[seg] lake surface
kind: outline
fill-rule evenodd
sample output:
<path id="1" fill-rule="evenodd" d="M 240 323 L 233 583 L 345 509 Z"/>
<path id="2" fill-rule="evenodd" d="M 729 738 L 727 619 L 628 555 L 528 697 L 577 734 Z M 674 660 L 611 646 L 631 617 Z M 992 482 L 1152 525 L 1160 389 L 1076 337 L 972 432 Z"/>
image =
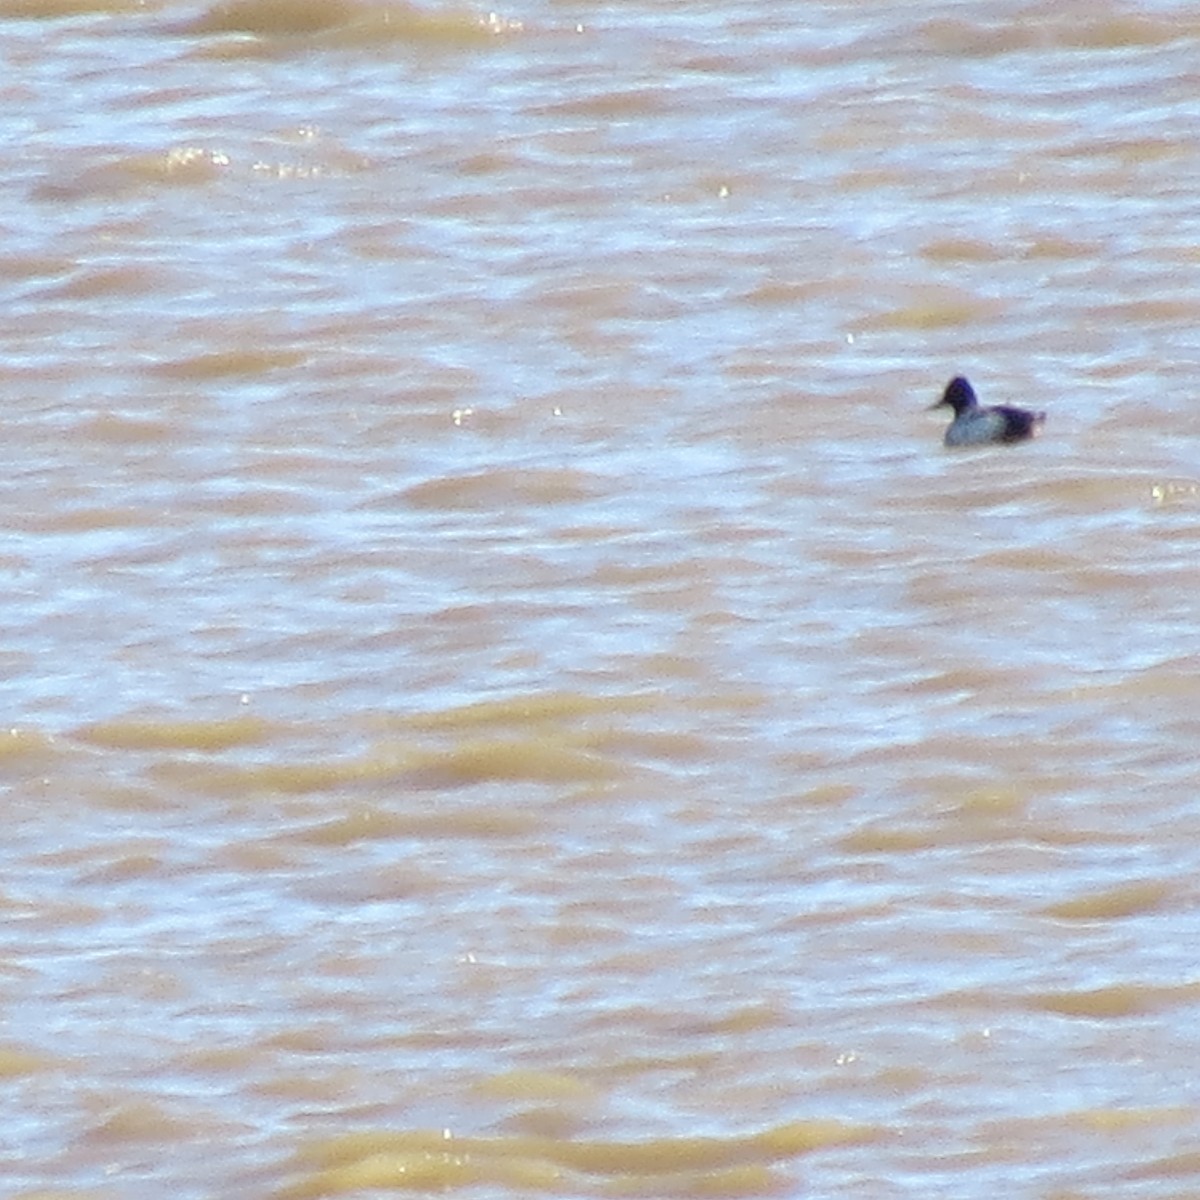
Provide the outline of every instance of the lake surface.
<path id="1" fill-rule="evenodd" d="M 0 901 L 0 1189 L 8 1196 L 102 1200 L 247 1200 L 427 1193 L 498 1197 L 1179 1198 L 1200 1192 L 1200 13 L 1188 3 L 812 3 L 523 0 L 504 10 L 348 0 L 4 0 L 0 5 L 0 396 L 0 695 L 4 830 Z M 1044 436 L 1023 445 L 949 452 L 931 404 L 954 373 L 968 373 L 984 401 L 1047 409 Z"/>

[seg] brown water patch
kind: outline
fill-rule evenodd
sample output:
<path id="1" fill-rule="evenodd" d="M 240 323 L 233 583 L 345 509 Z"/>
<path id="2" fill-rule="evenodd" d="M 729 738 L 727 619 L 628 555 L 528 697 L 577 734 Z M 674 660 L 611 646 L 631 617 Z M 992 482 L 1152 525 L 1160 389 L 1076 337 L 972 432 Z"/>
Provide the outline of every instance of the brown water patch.
<path id="1" fill-rule="evenodd" d="M 1130 1130 L 1136 1131 L 1149 1127 L 1160 1127 L 1177 1124 L 1196 1125 L 1199 1114 L 1196 1108 L 1182 1106 L 1128 1109 L 1086 1109 L 1066 1114 L 1063 1119 L 1068 1123 L 1104 1134 L 1121 1133 Z"/>
<path id="2" fill-rule="evenodd" d="M 921 251 L 923 257 L 934 262 L 994 262 L 1006 256 L 1006 251 L 992 243 L 970 238 L 940 238 L 926 244 Z"/>
<path id="3" fill-rule="evenodd" d="M 40 1054 L 33 1053 L 15 1044 L 0 1044 L 0 1078 L 7 1079 L 41 1072 L 53 1065 L 51 1060 Z"/>
<path id="4" fill-rule="evenodd" d="M 352 20 L 363 11 L 363 6 L 351 0 L 224 0 L 212 6 L 191 25 L 192 33 L 304 34 L 315 33 Z"/>
<path id="5" fill-rule="evenodd" d="M 45 294 L 48 298 L 61 299 L 91 300 L 126 295 L 141 295 L 156 292 L 162 288 L 167 277 L 161 270 L 146 267 L 138 263 L 115 267 L 89 268 L 75 273 L 67 280 L 46 290 Z"/>
<path id="6" fill-rule="evenodd" d="M 488 508 L 502 509 L 511 504 L 529 504 L 536 505 L 574 503 L 587 499 L 596 493 L 601 482 L 588 473 L 571 469 L 509 468 L 428 481 L 409 488 L 403 493 L 409 504 L 420 509 L 453 510 Z"/>
<path id="7" fill-rule="evenodd" d="M 7 767 L 29 768 L 51 763 L 59 759 L 60 753 L 53 737 L 30 729 L 10 728 L 0 731 L 0 769 Z"/>
<path id="8" fill-rule="evenodd" d="M 599 782 L 611 778 L 615 769 L 611 764 L 582 747 L 541 739 L 491 739 L 465 743 L 446 751 L 418 752 L 409 760 L 406 773 L 412 784 L 431 787 L 459 787 L 490 780 L 525 781 L 544 783 Z"/>
<path id="9" fill-rule="evenodd" d="M 266 350 L 256 347 L 239 347 L 234 349 L 208 352 L 158 364 L 151 368 L 153 373 L 171 379 L 201 381 L 233 376 L 256 376 L 275 369 L 297 366 L 305 360 L 305 353 L 291 350 Z"/>
<path id="10" fill-rule="evenodd" d="M 1200 663 L 1191 658 L 1170 660 L 1114 680 L 1103 677 L 1094 682 L 1085 680 L 1065 693 L 1063 698 L 1069 700 L 1083 700 L 1112 706 L 1116 709 L 1150 699 L 1164 699 L 1176 705 L 1181 715 L 1185 715 L 1200 703 Z"/>
<path id="11" fill-rule="evenodd" d="M 1099 253 L 1101 248 L 1099 243 L 1079 241 L 1050 233 L 1033 236 L 1022 251 L 1022 258 L 1035 260 L 1044 259 L 1092 259 Z"/>
<path id="12" fill-rule="evenodd" d="M 159 784 L 220 796 L 244 798 L 275 793 L 300 795 L 332 790 L 396 775 L 396 763 L 366 763 L 355 760 L 343 762 L 294 762 L 286 760 L 264 766 L 236 767 L 194 761 L 190 759 L 164 759 L 153 764 L 148 773 L 150 778 Z"/>
<path id="13" fill-rule="evenodd" d="M 263 38 L 308 38 L 320 36 L 322 41 L 369 46 L 396 41 L 451 48 L 479 45 L 498 36 L 520 32 L 522 24 L 492 11 L 481 13 L 464 6 L 425 7 L 398 2 L 376 4 L 354 0 L 220 0 L 181 31 L 196 34 L 245 34 Z"/>
<path id="14" fill-rule="evenodd" d="M 103 862 L 99 866 L 85 874 L 82 879 L 90 884 L 109 884 L 126 882 L 131 880 L 152 878 L 160 875 L 169 869 L 167 859 L 163 852 L 166 848 L 165 844 L 159 843 L 145 849 L 131 851 L 127 850 Z"/>
<path id="15" fill-rule="evenodd" d="M 1101 1020 L 1146 1015 L 1170 1008 L 1195 1004 L 1200 998 L 1200 983 L 1167 986 L 1158 986 L 1127 983 L 1084 990 L 1047 991 L 1035 994 L 1029 1001 L 1031 1008 L 1070 1017 L 1099 1019 Z"/>
<path id="16" fill-rule="evenodd" d="M 1142 480 L 1128 474 L 1080 472 L 1077 467 L 1026 481 L 1027 497 L 1040 503 L 1055 505 L 1070 511 L 1099 512 L 1133 508 L 1144 505 L 1148 488 L 1153 487 L 1153 480 Z"/>
<path id="17" fill-rule="evenodd" d="M 808 303 L 818 304 L 832 297 L 844 297 L 857 292 L 852 277 L 835 276 L 830 278 L 810 279 L 768 278 L 758 281 L 742 295 L 745 302 L 770 308 L 797 309 Z M 752 346 L 745 346 L 738 349 L 738 355 L 749 357 L 735 358 L 727 369 L 731 375 L 747 375 L 752 378 L 763 372 L 758 351 Z"/>
<path id="18" fill-rule="evenodd" d="M 75 736 L 86 743 L 108 749 L 143 750 L 192 750 L 215 752 L 235 747 L 257 744 L 267 740 L 273 733 L 272 727 L 261 719 L 249 716 L 217 721 L 186 721 L 182 722 L 119 720 L 93 723 L 76 730 Z"/>
<path id="19" fill-rule="evenodd" d="M 609 89 L 589 96 L 564 101 L 548 107 L 545 112 L 558 116 L 585 116 L 603 120 L 628 119 L 664 113 L 669 107 L 670 99 L 661 88 L 652 86 Z"/>
<path id="20" fill-rule="evenodd" d="M 132 1100 L 117 1107 L 92 1126 L 87 1133 L 87 1140 L 108 1144 L 130 1142 L 171 1142 L 201 1135 L 190 1120 L 185 1120 L 172 1114 L 159 1105 L 143 1100 Z"/>
<path id="21" fill-rule="evenodd" d="M 83 506 L 72 509 L 64 505 L 50 515 L 32 511 L 12 519 L 11 526 L 30 532 L 53 534 L 68 534 L 83 533 L 101 530 L 142 527 L 145 523 L 145 513 L 135 508 L 126 508 L 95 506 Z"/>
<path id="22" fill-rule="evenodd" d="M 129 155 L 96 165 L 90 165 L 72 174 L 65 171 L 58 177 L 41 182 L 34 193 L 39 199 L 70 202 L 92 197 L 114 196 L 143 189 L 148 183 L 193 186 L 211 183 L 229 166 L 229 158 L 222 153 L 191 146 L 181 146 L 162 151 Z M 122 273 L 127 275 L 132 268 L 125 268 Z"/>
<path id="23" fill-rule="evenodd" d="M 996 320 L 1004 311 L 1005 305 L 998 301 L 946 286 L 924 286 L 916 289 L 903 303 L 887 311 L 866 318 L 856 323 L 856 332 L 895 330 L 931 330 Z"/>
<path id="24" fill-rule="evenodd" d="M 942 697 L 992 695 L 1006 697 L 1028 694 L 1038 683 L 1039 677 L 1037 670 L 965 662 L 944 669 L 933 671 L 924 677 L 913 680 L 906 680 L 900 686 L 903 691 L 914 696 L 929 696 Z"/>
<path id="25" fill-rule="evenodd" d="M 1200 304 L 1191 299 L 1179 299 L 1156 298 L 1150 299 L 1119 301 L 1094 307 L 1090 312 L 1082 315 L 1082 320 L 1103 325 L 1111 324 L 1120 327 L 1138 327 L 1160 323 L 1193 325 L 1200 316 Z"/>
<path id="26" fill-rule="evenodd" d="M 372 1188 L 445 1191 L 490 1184 L 523 1189 L 575 1191 L 604 1196 L 719 1195 L 770 1195 L 779 1193 L 785 1181 L 768 1168 L 825 1147 L 875 1140 L 876 1131 L 829 1120 L 784 1125 L 744 1138 L 671 1138 L 634 1142 L 573 1141 L 531 1136 L 496 1138 L 452 1136 L 449 1130 L 350 1134 L 302 1149 L 293 1166 L 300 1179 L 276 1192 L 277 1200 L 302 1200 Z"/>
<path id="27" fill-rule="evenodd" d="M 177 435 L 177 430 L 167 421 L 136 419 L 110 413 L 99 413 L 78 425 L 78 433 L 83 439 L 117 445 L 139 445 L 147 443 L 166 443 Z"/>
<path id="28" fill-rule="evenodd" d="M 0 0 L 0 17 L 20 19 L 55 19 L 97 13 L 117 14 L 145 10 L 146 6 L 141 0 Z"/>
<path id="29" fill-rule="evenodd" d="M 938 775 L 925 780 L 912 780 L 910 786 L 928 794 L 930 798 L 925 809 L 886 820 L 871 821 L 839 839 L 838 844 L 844 851 L 854 854 L 893 854 L 968 846 L 1022 843 L 1038 838 L 1038 827 L 1029 817 L 1030 787 L 980 786 L 969 779 Z"/>
<path id="30" fill-rule="evenodd" d="M 1195 22 L 1174 16 L 1161 19 L 1123 14 L 1114 16 L 1093 14 L 1073 6 L 1058 13 L 1041 7 L 995 25 L 955 18 L 939 18 L 928 21 L 919 29 L 919 36 L 937 53 L 978 57 L 994 56 L 1020 50 L 1075 49 L 1114 49 L 1124 47 L 1157 45 L 1195 36 Z"/>
<path id="31" fill-rule="evenodd" d="M 1055 547 L 1041 545 L 1017 547 L 985 552 L 975 560 L 981 568 L 994 568 L 1008 571 L 1031 572 L 1053 576 L 1063 576 L 1085 565 L 1087 561 L 1077 554 Z M 1039 581 L 1039 586 L 1045 586 L 1045 581 Z"/>
<path id="32" fill-rule="evenodd" d="M 400 722 L 404 727 L 431 732 L 442 731 L 454 732 L 495 725 L 521 727 L 602 714 L 645 710 L 654 700 L 647 696 L 603 697 L 570 692 L 550 692 L 520 695 L 500 700 L 478 702 L 405 718 Z"/>
<path id="33" fill-rule="evenodd" d="M 1185 142 L 1157 137 L 1123 138 L 1108 136 L 1082 139 L 1060 146 L 1053 151 L 1053 155 L 1060 158 L 1086 160 L 1100 158 L 1114 159 L 1121 167 L 1134 167 L 1141 163 L 1180 157 L 1189 153 Z"/>
<path id="34" fill-rule="evenodd" d="M 1074 240 L 1052 233 L 1036 234 L 1010 236 L 1000 243 L 961 237 L 937 238 L 926 244 L 921 251 L 923 257 L 934 263 L 958 263 L 995 262 L 1015 258 L 1029 260 L 1054 260 L 1093 259 L 1101 250 L 1099 244 Z"/>
<path id="35" fill-rule="evenodd" d="M 336 819 L 313 826 L 293 836 L 293 840 L 321 846 L 343 846 L 371 840 L 459 838 L 510 838 L 530 834 L 540 824 L 531 813 L 494 808 L 485 808 L 434 814 L 419 812 L 395 812 L 374 807 L 366 807 L 351 811 Z"/>
<path id="36" fill-rule="evenodd" d="M 490 1099 L 525 1102 L 531 1101 L 580 1102 L 591 1102 L 599 1098 L 595 1088 L 574 1076 L 546 1071 L 518 1070 L 492 1076 L 479 1082 L 474 1089 L 480 1096 Z"/>
<path id="37" fill-rule="evenodd" d="M 1168 1179 L 1190 1176 L 1200 1176 L 1200 1151 L 1192 1151 L 1179 1154 L 1161 1157 L 1143 1166 L 1136 1167 L 1123 1172 L 1122 1177 L 1131 1180 L 1141 1180 L 1161 1178 Z M 1182 1200 L 1192 1200 L 1195 1194 L 1194 1190 L 1190 1189 L 1185 1193 L 1173 1193 Z"/>
<path id="38" fill-rule="evenodd" d="M 1111 919 L 1139 915 L 1159 909 L 1172 894 L 1173 889 L 1165 883 L 1153 880 L 1126 884 L 1051 905 L 1040 910 L 1044 915 L 1061 919 L 1086 921 Z"/>

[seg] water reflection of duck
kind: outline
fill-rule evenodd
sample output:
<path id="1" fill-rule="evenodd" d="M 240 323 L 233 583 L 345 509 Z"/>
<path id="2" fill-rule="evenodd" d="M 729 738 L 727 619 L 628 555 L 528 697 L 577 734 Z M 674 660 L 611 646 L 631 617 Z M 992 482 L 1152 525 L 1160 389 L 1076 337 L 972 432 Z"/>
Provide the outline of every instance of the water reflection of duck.
<path id="1" fill-rule="evenodd" d="M 945 433 L 944 444 L 951 447 L 1016 442 L 1036 436 L 1045 420 L 1045 413 L 1007 406 L 980 406 L 973 388 L 964 376 L 956 376 L 947 385 L 941 399 L 931 406 L 931 410 L 945 406 L 953 409 L 955 416 Z"/>

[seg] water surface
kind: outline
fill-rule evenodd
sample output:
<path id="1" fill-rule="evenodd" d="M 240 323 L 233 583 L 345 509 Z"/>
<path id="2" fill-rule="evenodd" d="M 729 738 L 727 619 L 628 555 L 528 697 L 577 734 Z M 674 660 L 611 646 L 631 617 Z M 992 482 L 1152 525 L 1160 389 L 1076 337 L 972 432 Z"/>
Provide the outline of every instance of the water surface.
<path id="1" fill-rule="evenodd" d="M 7 1195 L 258 1199 L 437 1191 L 476 1196 L 1178 1197 L 1197 1188 L 1197 953 L 1200 505 L 1196 415 L 1200 20 L 1185 4 L 582 4 L 536 0 L 508 9 L 262 0 L 199 4 L 21 0 L 1 5 L 0 330 L 4 848 L 0 1069 L 7 1079 L 0 1171 Z M 928 405 L 962 371 L 988 402 L 1036 404 L 1050 415 L 1037 443 L 952 454 Z"/>

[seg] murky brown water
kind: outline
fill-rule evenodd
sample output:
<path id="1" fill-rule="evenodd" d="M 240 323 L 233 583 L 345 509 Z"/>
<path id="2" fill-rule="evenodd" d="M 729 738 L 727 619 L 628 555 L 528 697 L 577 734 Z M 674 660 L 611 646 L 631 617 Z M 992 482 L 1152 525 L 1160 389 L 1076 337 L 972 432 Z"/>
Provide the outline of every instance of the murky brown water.
<path id="1" fill-rule="evenodd" d="M 1200 622 L 1200 407 L 1200 15 L 1184 3 L 577 3 L 534 0 L 504 11 L 330 0 L 233 0 L 208 6 L 14 0 L 0 5 L 0 327 L 4 845 L 0 893 L 0 1184 L 5 1195 L 216 1200 L 428 1192 L 496 1196 L 1182 1197 L 1200 1192 Z M 1048 408 L 1045 437 L 1019 447 L 948 453 L 927 406 L 961 370 L 989 400 Z"/>

